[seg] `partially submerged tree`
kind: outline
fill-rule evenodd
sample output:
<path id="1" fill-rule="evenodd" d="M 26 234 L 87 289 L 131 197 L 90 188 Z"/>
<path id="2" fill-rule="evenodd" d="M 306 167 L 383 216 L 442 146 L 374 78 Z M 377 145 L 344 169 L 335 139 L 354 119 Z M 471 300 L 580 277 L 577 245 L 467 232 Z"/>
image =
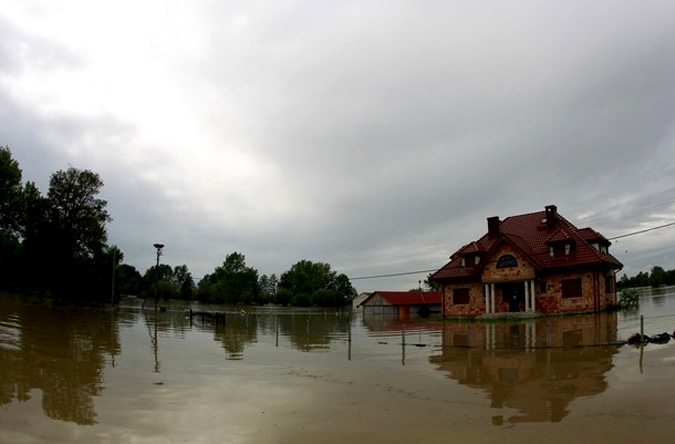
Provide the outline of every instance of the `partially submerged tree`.
<path id="1" fill-rule="evenodd" d="M 0 146 L 0 231 L 16 235 L 20 229 L 20 223 L 22 212 L 22 187 L 21 182 L 22 176 L 22 172 L 17 161 L 12 158 L 10 149 L 6 146 Z"/>
<path id="2" fill-rule="evenodd" d="M 357 294 L 346 275 L 340 274 L 332 270 L 330 264 L 305 260 L 301 260 L 292 266 L 291 269 L 282 274 L 279 281 L 279 289 L 288 291 L 293 295 L 291 301 L 292 305 L 310 305 L 339 307 L 349 304 Z M 288 294 L 284 293 L 284 299 Z"/>
<path id="3" fill-rule="evenodd" d="M 237 251 L 227 255 L 222 265 L 215 268 L 213 273 L 205 276 L 199 283 L 197 287 L 197 297 L 200 301 L 218 303 L 242 304 L 259 303 L 258 272 L 257 270 L 246 265 L 245 256 Z"/>
<path id="4" fill-rule="evenodd" d="M 89 170 L 79 170 L 71 167 L 66 170 L 60 170 L 52 175 L 47 196 L 48 212 L 47 218 L 48 224 L 47 228 L 42 234 L 40 241 L 42 248 L 50 257 L 51 266 L 47 274 L 50 278 L 55 292 L 60 296 L 69 299 L 73 297 L 79 298 L 104 289 L 97 282 L 96 273 L 106 273 L 102 267 L 105 262 L 101 258 L 105 253 L 104 249 L 107 239 L 106 225 L 111 219 L 106 209 L 107 202 L 97 197 L 103 185 L 99 175 Z"/>
<path id="5" fill-rule="evenodd" d="M 258 286 L 259 290 L 259 302 L 264 304 L 273 301 L 277 293 L 278 285 L 278 280 L 275 274 L 268 276 L 264 274 L 259 278 Z"/>
<path id="6" fill-rule="evenodd" d="M 90 171 L 70 168 L 55 172 L 51 177 L 47 196 L 43 197 L 33 182 L 29 182 L 23 187 L 20 194 L 21 208 L 18 232 L 21 238 L 21 269 L 19 287 L 53 295 L 63 300 L 88 299 L 110 300 L 114 251 L 106 246 L 107 236 L 106 225 L 111 219 L 106 209 L 106 201 L 97 197 L 103 185 L 99 175 Z"/>
<path id="7" fill-rule="evenodd" d="M 12 158 L 9 148 L 5 146 L 0 146 L 0 284 L 6 287 L 12 287 L 18 270 L 18 260 L 20 252 L 20 241 L 19 237 L 22 213 L 22 199 L 21 172 L 18 162 Z"/>

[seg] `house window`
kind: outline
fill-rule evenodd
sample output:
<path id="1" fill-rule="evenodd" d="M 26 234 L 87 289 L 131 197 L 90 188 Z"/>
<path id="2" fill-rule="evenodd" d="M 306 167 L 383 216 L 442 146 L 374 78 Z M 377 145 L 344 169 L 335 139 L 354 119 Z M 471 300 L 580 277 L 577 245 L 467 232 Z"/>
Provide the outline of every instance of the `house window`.
<path id="1" fill-rule="evenodd" d="M 613 276 L 607 275 L 609 276 L 605 276 L 605 293 L 612 293 L 613 289 L 613 280 L 614 282 Z"/>
<path id="2" fill-rule="evenodd" d="M 565 244 L 565 255 L 568 256 L 570 252 L 571 246 L 570 244 Z"/>
<path id="3" fill-rule="evenodd" d="M 562 280 L 562 298 L 578 298 L 582 297 L 582 287 L 581 278 L 577 278 L 571 279 Z"/>
<path id="4" fill-rule="evenodd" d="M 453 290 L 453 305 L 464 305 L 469 304 L 470 300 L 469 288 L 458 288 Z"/>
<path id="5" fill-rule="evenodd" d="M 516 258 L 513 255 L 507 254 L 500 256 L 495 267 L 500 268 L 517 267 L 518 265 Z"/>
<path id="6" fill-rule="evenodd" d="M 540 281 L 540 294 L 542 294 L 546 293 L 547 288 L 547 284 L 546 281 Z"/>

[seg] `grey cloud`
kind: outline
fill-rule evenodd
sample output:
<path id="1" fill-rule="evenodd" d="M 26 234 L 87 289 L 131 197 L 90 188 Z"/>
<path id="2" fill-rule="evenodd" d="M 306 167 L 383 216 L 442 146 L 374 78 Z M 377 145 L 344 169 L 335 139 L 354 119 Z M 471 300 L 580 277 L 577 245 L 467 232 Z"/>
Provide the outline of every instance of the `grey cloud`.
<path id="1" fill-rule="evenodd" d="M 183 68 L 194 76 L 194 100 L 209 99 L 201 111 L 225 152 L 240 141 L 253 157 L 271 166 L 270 191 L 283 188 L 287 211 L 268 220 L 243 190 L 259 185 L 242 183 L 240 190 L 223 190 L 221 196 L 194 195 L 172 159 L 156 159 L 157 165 L 135 164 L 130 158 L 107 164 L 81 140 L 88 133 L 110 150 L 123 142 L 135 147 L 134 129 L 111 118 L 100 121 L 39 122 L 40 134 L 51 134 L 49 142 L 20 130 L 36 122 L 27 109 L 14 119 L 12 144 L 42 147 L 46 166 L 79 156 L 101 167 L 114 219 L 110 239 L 121 246 L 130 262 L 142 269 L 152 264 L 152 241 L 166 242 L 166 261 L 188 264 L 197 278 L 213 269 L 231 251 L 243 251 L 249 263 L 266 273 L 281 273 L 299 259 L 324 260 L 354 276 L 440 267 L 452 251 L 485 232 L 485 218 L 540 210 L 546 204 L 557 204 L 561 213 L 580 226 L 589 225 L 608 235 L 619 235 L 660 219 L 655 213 L 675 214 L 673 188 L 665 183 L 673 174 L 675 79 L 674 12 L 671 4 L 629 5 L 610 2 L 545 4 L 493 2 L 489 5 L 399 2 L 370 5 L 354 2 L 328 7 L 293 3 L 265 8 L 256 2 L 219 6 L 205 20 L 211 33 L 203 64 Z M 621 259 L 635 270 L 655 257 L 670 258 L 659 250 L 640 251 L 641 240 L 636 239 L 632 253 Z M 421 276 L 355 282 L 358 289 L 412 287 Z M 236 33 L 227 25 L 239 14 L 247 14 L 250 22 Z M 19 65 L 16 56 L 0 44 L 6 65 Z M 61 146 L 79 147 L 70 158 Z"/>

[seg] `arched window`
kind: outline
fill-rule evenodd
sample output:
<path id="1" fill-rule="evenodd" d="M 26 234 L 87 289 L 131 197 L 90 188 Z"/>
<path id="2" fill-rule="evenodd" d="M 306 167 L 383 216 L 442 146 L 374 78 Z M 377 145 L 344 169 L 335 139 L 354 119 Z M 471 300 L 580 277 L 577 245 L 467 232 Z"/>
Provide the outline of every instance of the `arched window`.
<path id="1" fill-rule="evenodd" d="M 516 259 L 513 255 L 509 254 L 504 254 L 506 255 L 503 255 L 498 259 L 496 267 L 498 268 L 517 267 L 518 263 Z"/>

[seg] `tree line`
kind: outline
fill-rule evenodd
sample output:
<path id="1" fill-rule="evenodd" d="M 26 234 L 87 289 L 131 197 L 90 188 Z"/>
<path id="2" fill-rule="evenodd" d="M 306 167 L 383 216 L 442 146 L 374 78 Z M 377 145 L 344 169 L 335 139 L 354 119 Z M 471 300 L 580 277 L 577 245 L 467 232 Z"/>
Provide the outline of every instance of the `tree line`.
<path id="1" fill-rule="evenodd" d="M 193 300 L 211 303 L 252 304 L 274 303 L 285 305 L 336 307 L 349 304 L 357 294 L 347 276 L 332 270 L 330 264 L 301 260 L 278 277 L 274 274 L 260 276 L 257 270 L 247 265 L 243 254 L 239 252 L 227 254 L 223 263 L 196 283 L 186 265 L 171 266 L 167 264 L 149 267 L 143 275 L 133 266 L 122 263 L 124 254 L 117 246 L 108 244 L 106 225 L 113 220 L 107 210 L 107 202 L 98 197 L 104 184 L 97 173 L 72 167 L 52 173 L 47 194 L 43 195 L 33 182 L 22 182 L 22 170 L 7 146 L 0 146 L 0 287 L 4 290 L 45 296 L 64 301 L 102 301 L 119 300 L 121 295 Z"/>
<path id="2" fill-rule="evenodd" d="M 620 290 L 628 288 L 645 287 L 651 287 L 670 286 L 675 285 L 675 269 L 667 270 L 659 266 L 653 266 L 650 272 L 640 272 L 636 275 L 632 277 L 629 277 L 625 274 L 623 274 L 617 283 L 617 289 Z"/>

